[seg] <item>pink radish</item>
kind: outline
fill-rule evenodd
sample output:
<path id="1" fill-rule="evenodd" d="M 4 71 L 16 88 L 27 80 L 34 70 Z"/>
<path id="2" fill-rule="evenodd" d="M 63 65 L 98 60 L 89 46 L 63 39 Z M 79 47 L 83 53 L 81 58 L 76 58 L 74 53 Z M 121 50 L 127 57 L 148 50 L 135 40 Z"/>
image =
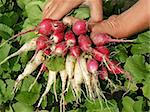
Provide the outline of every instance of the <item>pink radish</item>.
<path id="1" fill-rule="evenodd" d="M 28 91 L 30 92 L 33 87 L 37 81 L 42 72 L 46 71 L 47 69 L 46 65 L 44 64 L 42 64 L 38 74 L 36 78 L 32 84 L 30 86 Z"/>
<path id="2" fill-rule="evenodd" d="M 39 101 L 37 107 L 40 107 L 41 104 L 43 99 L 49 91 L 53 83 L 56 82 L 56 78 L 57 72 L 51 71 L 49 69 L 48 80 L 46 88 Z"/>
<path id="3" fill-rule="evenodd" d="M 44 35 L 49 36 L 52 32 L 53 31 L 52 28 L 52 24 L 53 20 L 49 19 L 46 19 L 42 20 L 38 26 L 38 33 Z"/>
<path id="4" fill-rule="evenodd" d="M 104 46 L 99 46 L 95 48 L 96 50 L 103 54 L 107 56 L 109 56 L 110 52 L 108 48 Z"/>
<path id="5" fill-rule="evenodd" d="M 74 47 L 70 47 L 70 55 L 76 58 L 77 59 L 78 59 L 81 53 L 81 48 L 80 50 L 79 46 L 72 46 Z"/>
<path id="6" fill-rule="evenodd" d="M 52 30 L 55 32 L 60 32 L 58 33 L 63 32 L 64 32 L 66 28 L 66 24 L 65 26 L 64 23 L 60 21 L 56 20 L 55 19 L 52 23 Z"/>
<path id="7" fill-rule="evenodd" d="M 32 51 L 36 49 L 36 44 L 37 38 L 33 38 L 33 39 L 26 43 L 16 52 L 12 54 L 6 58 L 1 62 L 0 61 L 0 65 L 1 65 L 11 58 L 16 56 L 24 52 Z"/>
<path id="8" fill-rule="evenodd" d="M 36 69 L 40 64 L 44 62 L 43 51 L 39 51 L 36 55 L 33 61 L 28 63 L 25 68 L 22 74 L 19 75 L 15 82 L 14 89 L 14 93 L 17 89 L 17 87 L 20 82 L 27 76 L 31 74 L 32 72 L 36 70 Z"/>
<path id="9" fill-rule="evenodd" d="M 97 61 L 102 62 L 103 60 L 104 57 L 105 59 L 105 55 L 104 55 L 97 50 L 95 49 L 92 50 L 92 55 Z"/>
<path id="10" fill-rule="evenodd" d="M 55 31 L 50 37 L 50 39 L 52 42 L 56 44 L 62 42 L 64 39 L 64 33 L 62 32 L 57 32 Z"/>
<path id="11" fill-rule="evenodd" d="M 113 39 L 109 36 L 106 34 L 98 33 L 100 34 L 97 34 L 92 37 L 91 38 L 93 42 L 96 46 L 101 46 L 111 42 L 120 42 L 118 43 L 125 42 L 135 42 L 133 40 L 129 40 L 117 39 Z"/>
<path id="12" fill-rule="evenodd" d="M 99 65 L 97 61 L 94 59 L 88 59 L 86 66 L 87 64 L 87 70 L 91 73 L 96 75 L 96 73 L 98 70 Z"/>
<path id="13" fill-rule="evenodd" d="M 38 52 L 40 50 L 42 50 L 48 47 L 48 43 L 49 39 L 48 38 L 44 36 L 41 36 L 37 39 L 36 43 Z"/>
<path id="14" fill-rule="evenodd" d="M 57 55 L 65 56 L 68 50 L 68 49 L 65 42 L 60 42 L 62 43 L 58 43 L 55 47 L 54 54 Z"/>
<path id="15" fill-rule="evenodd" d="M 85 81 L 85 85 L 87 89 L 88 93 L 87 93 L 90 98 L 93 99 L 94 95 L 92 90 L 91 81 L 90 76 L 91 78 L 91 74 L 88 72 L 86 64 L 86 59 L 84 57 L 80 56 L 80 60 L 79 58 L 80 62 L 80 65 L 79 63 L 80 67 L 80 68 L 82 72 L 84 81 Z"/>
<path id="16" fill-rule="evenodd" d="M 79 20 L 75 22 L 72 27 L 73 32 L 77 35 L 86 34 L 87 30 L 87 24 L 85 20 Z"/>
<path id="17" fill-rule="evenodd" d="M 45 49 L 44 52 L 45 55 L 50 55 L 51 53 L 51 49 Z"/>
<path id="18" fill-rule="evenodd" d="M 72 31 L 67 31 L 65 34 L 65 39 L 67 46 L 71 47 L 76 45 L 76 40 L 75 36 Z"/>
<path id="19" fill-rule="evenodd" d="M 108 78 L 108 73 L 106 67 L 102 66 L 102 68 L 99 74 L 99 77 L 103 80 L 107 80 Z"/>
<path id="20" fill-rule="evenodd" d="M 92 43 L 88 36 L 82 35 L 81 34 L 78 38 L 78 43 L 82 51 L 87 52 L 91 52 L 92 48 L 91 47 Z"/>

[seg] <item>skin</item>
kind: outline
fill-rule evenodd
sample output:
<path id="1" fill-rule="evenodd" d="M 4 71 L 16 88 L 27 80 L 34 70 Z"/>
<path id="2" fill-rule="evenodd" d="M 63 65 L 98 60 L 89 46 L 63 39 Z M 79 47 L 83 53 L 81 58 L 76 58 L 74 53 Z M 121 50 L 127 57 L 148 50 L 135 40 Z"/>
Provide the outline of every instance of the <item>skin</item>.
<path id="1" fill-rule="evenodd" d="M 91 17 L 89 21 L 89 23 L 91 30 L 91 37 L 98 33 L 106 33 L 110 35 L 115 38 L 126 38 L 134 34 L 142 31 L 146 29 L 150 26 L 150 0 L 140 0 L 129 9 L 119 15 L 114 15 L 110 17 L 106 20 L 101 20 L 103 19 L 102 6 L 102 0 L 49 0 L 43 11 L 43 18 L 50 18 L 59 20 L 72 10 L 74 8 L 82 4 L 85 4 L 89 6 L 91 11 Z M 66 17 L 70 19 L 70 21 L 73 21 L 71 23 L 77 19 L 75 19 L 72 17 Z"/>

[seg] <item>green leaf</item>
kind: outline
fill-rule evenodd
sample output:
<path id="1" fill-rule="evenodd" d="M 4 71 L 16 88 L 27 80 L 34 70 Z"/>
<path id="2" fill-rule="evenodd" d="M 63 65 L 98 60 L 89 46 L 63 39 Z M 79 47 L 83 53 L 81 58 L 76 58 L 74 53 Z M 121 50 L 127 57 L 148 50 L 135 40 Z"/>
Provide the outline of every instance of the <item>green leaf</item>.
<path id="1" fill-rule="evenodd" d="M 69 88 L 69 89 L 65 96 L 65 101 L 68 103 L 72 103 L 75 99 L 72 93 L 71 88 Z"/>
<path id="2" fill-rule="evenodd" d="M 51 57 L 47 63 L 46 62 L 46 66 L 47 66 L 49 70 L 55 71 L 59 71 L 64 70 L 65 66 L 65 58 L 58 56 L 54 56 L 56 57 Z"/>
<path id="3" fill-rule="evenodd" d="M 0 63 L 2 61 L 7 57 L 11 47 L 9 44 L 5 44 L 4 46 L 0 48 L 0 54 L 1 52 L 0 59 Z"/>
<path id="4" fill-rule="evenodd" d="M 12 29 L 8 26 L 4 24 L 1 24 L 0 22 L 0 37 L 4 38 L 2 39 L 7 39 L 9 34 L 9 36 L 12 36 L 14 33 L 13 29 Z M 5 36 L 7 37 L 2 37 Z"/>
<path id="5" fill-rule="evenodd" d="M 134 100 L 127 96 L 125 97 L 124 97 L 122 102 L 123 106 L 123 108 L 122 112 L 134 112 L 133 108 L 134 102 L 135 104 Z"/>
<path id="6" fill-rule="evenodd" d="M 13 107 L 15 111 L 16 112 L 33 112 L 33 107 L 26 104 L 25 104 L 18 102 L 14 104 L 13 103 Z"/>
<path id="7" fill-rule="evenodd" d="M 0 105 L 4 100 L 4 94 L 6 90 L 6 87 L 5 89 L 6 85 L 1 79 L 0 81 Z"/>
<path id="8" fill-rule="evenodd" d="M 135 101 L 134 105 L 133 106 L 134 112 L 142 112 L 143 110 L 142 111 L 143 101 L 143 97 L 138 97 L 138 101 Z"/>
<path id="9" fill-rule="evenodd" d="M 150 81 L 149 83 L 150 79 L 149 77 L 147 80 L 147 81 L 144 82 L 144 87 L 142 88 L 143 92 L 143 95 L 149 99 L 150 101 Z"/>
<path id="10" fill-rule="evenodd" d="M 133 44 L 132 49 L 131 47 L 131 52 L 134 54 L 141 54 L 150 53 L 150 31 L 146 31 L 148 32 L 145 32 L 141 34 L 139 34 L 137 40 L 136 39 L 137 44 Z"/>
<path id="11" fill-rule="evenodd" d="M 86 112 L 119 112 L 116 102 L 114 100 L 106 102 L 102 101 L 104 100 L 99 101 L 98 99 L 93 102 L 92 103 L 88 101 L 86 101 L 84 105 L 86 106 L 87 110 Z M 102 103 L 103 107 L 101 105 Z"/>
<path id="12" fill-rule="evenodd" d="M 22 66 L 18 63 L 13 66 L 13 71 L 20 71 L 21 67 Z"/>
<path id="13" fill-rule="evenodd" d="M 127 60 L 124 67 L 125 67 L 126 70 L 130 72 L 133 77 L 134 80 L 138 82 L 143 82 L 144 79 L 145 81 L 150 74 L 149 70 L 148 72 L 145 64 L 145 60 L 143 56 L 139 55 L 132 55 L 134 56 L 130 56 Z"/>
<path id="14" fill-rule="evenodd" d="M 36 82 L 34 86 L 33 87 L 29 93 L 28 91 L 30 86 L 33 82 L 35 79 L 33 76 L 29 76 L 28 78 L 25 78 L 21 87 L 21 92 L 14 98 L 18 101 L 29 105 L 33 105 L 38 99 L 40 95 L 41 85 Z"/>
<path id="15" fill-rule="evenodd" d="M 90 17 L 90 12 L 89 8 L 85 7 L 81 7 L 79 8 L 74 11 L 75 15 L 75 17 L 76 17 L 80 19 L 86 19 Z"/>
<path id="16" fill-rule="evenodd" d="M 35 104 L 35 103 L 38 99 L 40 95 L 39 93 L 34 92 L 22 91 L 24 92 L 20 92 L 15 98 L 17 101 L 25 104 L 31 105 Z"/>
<path id="17" fill-rule="evenodd" d="M 25 9 L 27 13 L 28 17 L 32 23 L 33 22 L 34 24 L 38 24 L 41 20 L 42 16 L 42 11 L 41 11 L 43 4 L 43 2 L 41 1 L 34 1 L 32 2 L 31 2 L 25 6 Z"/>

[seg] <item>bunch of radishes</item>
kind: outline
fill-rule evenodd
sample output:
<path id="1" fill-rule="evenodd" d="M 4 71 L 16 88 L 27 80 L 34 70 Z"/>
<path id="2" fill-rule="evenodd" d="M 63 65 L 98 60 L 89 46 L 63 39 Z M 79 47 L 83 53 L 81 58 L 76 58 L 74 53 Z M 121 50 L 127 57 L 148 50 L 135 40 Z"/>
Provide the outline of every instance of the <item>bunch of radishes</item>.
<path id="1" fill-rule="evenodd" d="M 62 93 L 61 95 L 60 106 L 63 111 L 65 108 L 65 100 L 64 96 L 70 87 L 77 102 L 80 102 L 81 100 L 80 96 L 83 91 L 80 84 L 84 84 L 86 90 L 85 95 L 91 100 L 95 100 L 95 98 L 101 99 L 105 97 L 102 92 L 100 87 L 99 78 L 103 80 L 107 80 L 111 84 L 113 84 L 111 80 L 108 77 L 108 71 L 113 74 L 123 74 L 128 75 L 128 72 L 124 71 L 121 67 L 117 62 L 110 59 L 110 53 L 108 48 L 104 46 L 106 44 L 110 42 L 134 42 L 131 40 L 121 40 L 113 39 L 109 36 L 105 34 L 98 34 L 91 38 L 87 34 L 88 28 L 86 20 L 77 20 L 72 26 L 72 30 L 65 25 L 60 21 L 49 19 L 44 19 L 37 27 L 32 30 L 27 31 L 16 35 L 11 38 L 13 38 L 31 31 L 38 31 L 39 36 L 26 43 L 16 52 L 8 57 L 0 63 L 0 65 L 7 61 L 9 59 L 22 53 L 27 51 L 31 51 L 35 50 L 35 54 L 26 66 L 22 74 L 17 77 L 14 87 L 14 93 L 18 88 L 18 84 L 27 76 L 37 69 L 37 67 L 41 65 L 40 71 L 32 85 L 30 86 L 29 91 L 31 90 L 42 71 L 48 70 L 49 71 L 47 86 L 45 90 L 40 99 L 37 107 L 39 107 L 44 97 L 49 91 L 53 83 L 55 88 L 56 82 L 56 75 L 60 75 L 62 82 Z M 45 63 L 53 56 L 60 56 L 65 57 L 65 69 L 61 71 L 53 71 L 47 68 Z M 57 94 L 55 89 L 54 90 L 55 96 L 57 101 Z M 63 110 L 62 108 L 63 105 Z"/>

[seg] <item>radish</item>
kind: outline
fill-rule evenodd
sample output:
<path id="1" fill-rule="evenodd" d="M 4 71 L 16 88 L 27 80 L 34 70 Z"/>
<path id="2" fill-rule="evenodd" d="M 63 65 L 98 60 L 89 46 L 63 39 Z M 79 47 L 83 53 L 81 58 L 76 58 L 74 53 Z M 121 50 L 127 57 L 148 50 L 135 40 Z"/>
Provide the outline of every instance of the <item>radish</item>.
<path id="1" fill-rule="evenodd" d="M 102 66 L 102 68 L 99 74 L 99 77 L 103 80 L 107 80 L 108 78 L 108 73 L 106 67 Z"/>
<path id="2" fill-rule="evenodd" d="M 54 52 L 55 55 L 58 55 L 65 56 L 68 50 L 68 49 L 65 42 L 61 42 L 61 43 L 56 44 Z"/>
<path id="3" fill-rule="evenodd" d="M 46 71 L 47 69 L 46 65 L 43 63 L 41 66 L 41 67 L 37 76 L 33 83 L 31 84 L 28 91 L 30 92 L 33 87 L 38 79 L 42 72 Z"/>
<path id="4" fill-rule="evenodd" d="M 81 52 L 81 48 L 80 50 L 79 46 L 72 46 L 74 47 L 70 47 L 70 55 L 77 59 L 78 61 L 78 57 L 79 59 Z"/>
<path id="5" fill-rule="evenodd" d="M 68 77 L 68 80 L 67 87 L 66 91 L 68 91 L 71 81 L 74 75 L 73 70 L 74 72 L 75 62 L 75 58 L 68 54 L 66 58 L 65 67 Z"/>
<path id="6" fill-rule="evenodd" d="M 87 69 L 86 63 L 86 59 L 82 56 L 80 58 L 80 65 L 79 63 L 83 76 L 83 78 L 85 82 L 85 86 L 88 90 L 87 89 L 88 93 L 87 93 L 90 98 L 93 99 L 94 95 L 92 89 L 91 82 L 90 78 L 91 76 Z"/>
<path id="7" fill-rule="evenodd" d="M 87 64 L 87 70 L 91 73 L 96 75 L 96 74 L 98 70 L 99 65 L 97 61 L 94 59 L 88 59 L 86 66 Z"/>
<path id="8" fill-rule="evenodd" d="M 65 89 L 67 78 L 68 74 L 67 76 L 66 70 L 63 70 L 59 72 L 60 74 L 61 79 L 62 83 L 62 90 L 60 104 L 60 111 L 64 110 L 62 111 L 65 112 L 65 98 L 64 97 Z M 63 110 L 62 108 L 63 105 Z"/>
<path id="9" fill-rule="evenodd" d="M 52 28 L 52 24 L 53 20 L 47 18 L 47 19 L 42 20 L 38 26 L 38 33 L 44 35 L 49 36 L 52 32 L 53 31 Z"/>
<path id="10" fill-rule="evenodd" d="M 87 24 L 85 20 L 79 20 L 75 22 L 72 27 L 73 32 L 77 35 L 86 34 L 87 30 Z"/>
<path id="11" fill-rule="evenodd" d="M 104 46 L 97 46 L 95 49 L 101 53 L 107 56 L 109 56 L 110 52 L 108 48 Z"/>
<path id="12" fill-rule="evenodd" d="M 14 89 L 14 93 L 17 89 L 18 84 L 22 81 L 20 80 L 22 80 L 27 76 L 31 74 L 32 72 L 36 70 L 36 69 L 40 64 L 44 62 L 43 51 L 39 51 L 32 62 L 29 62 L 26 66 L 22 74 L 19 75 L 15 82 Z"/>
<path id="13" fill-rule="evenodd" d="M 72 31 L 67 31 L 65 34 L 65 40 L 68 47 L 71 47 L 76 45 L 76 40 L 75 36 Z"/>
<path id="14" fill-rule="evenodd" d="M 76 96 L 77 100 L 77 103 L 79 99 L 79 103 L 81 101 L 80 97 L 81 91 L 81 85 L 83 82 L 83 76 L 80 66 L 78 62 L 76 62 L 75 65 L 74 73 L 74 77 L 71 83 L 74 91 L 75 91 Z"/>
<path id="15" fill-rule="evenodd" d="M 60 21 L 56 20 L 55 19 L 52 23 L 52 30 L 55 32 L 59 32 L 57 33 L 64 32 L 66 28 L 66 24 L 65 26 L 64 23 Z"/>
<path id="16" fill-rule="evenodd" d="M 113 39 L 109 36 L 106 34 L 98 33 L 100 34 L 97 34 L 92 37 L 91 38 L 93 42 L 96 46 L 101 46 L 111 42 L 120 42 L 118 43 L 123 42 L 135 42 L 133 40 L 129 40 L 117 39 Z"/>
<path id="17" fill-rule="evenodd" d="M 103 60 L 105 57 L 105 55 L 104 55 L 97 50 L 95 49 L 92 50 L 92 55 L 94 58 L 95 59 L 100 62 L 103 62 Z"/>
<path id="18" fill-rule="evenodd" d="M 37 107 L 40 107 L 41 104 L 43 99 L 49 91 L 52 85 L 56 80 L 56 78 L 57 72 L 53 71 L 50 71 L 49 69 L 48 80 L 46 88 L 39 101 Z"/>
<path id="19" fill-rule="evenodd" d="M 62 32 L 57 32 L 55 31 L 50 37 L 50 39 L 52 42 L 56 44 L 62 42 L 64 39 L 64 33 Z"/>
<path id="20" fill-rule="evenodd" d="M 87 52 L 91 52 L 92 48 L 91 47 L 92 43 L 88 36 L 82 35 L 81 34 L 78 38 L 78 43 L 82 51 Z"/>
<path id="21" fill-rule="evenodd" d="M 45 49 L 44 52 L 45 55 L 50 55 L 51 53 L 51 49 Z"/>
<path id="22" fill-rule="evenodd" d="M 36 44 L 37 48 L 35 49 L 39 50 L 37 51 L 42 50 L 48 47 L 49 44 L 48 43 L 49 39 L 45 36 L 41 36 L 37 39 Z"/>
<path id="23" fill-rule="evenodd" d="M 35 50 L 36 48 L 36 42 L 37 38 L 33 38 L 33 39 L 26 43 L 16 52 L 12 54 L 6 58 L 1 62 L 0 61 L 0 65 L 1 65 L 11 58 L 21 54 L 21 53 Z"/>

